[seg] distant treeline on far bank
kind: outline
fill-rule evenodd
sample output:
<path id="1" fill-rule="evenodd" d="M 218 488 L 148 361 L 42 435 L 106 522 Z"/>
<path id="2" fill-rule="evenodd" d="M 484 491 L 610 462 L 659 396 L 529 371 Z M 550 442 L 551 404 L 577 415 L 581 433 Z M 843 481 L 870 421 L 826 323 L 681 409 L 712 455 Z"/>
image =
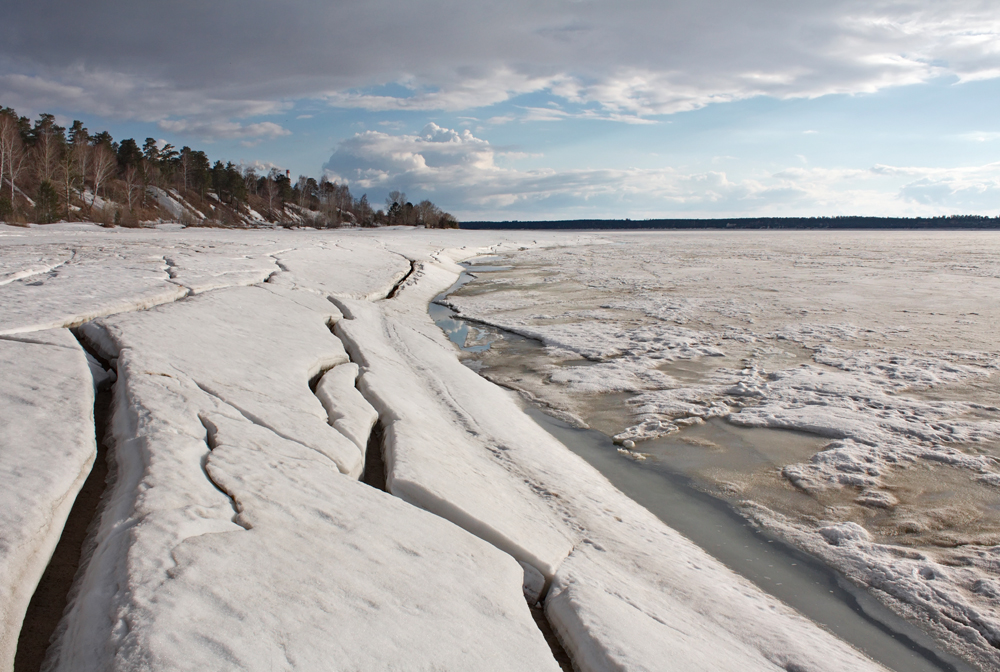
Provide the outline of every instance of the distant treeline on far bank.
<path id="1" fill-rule="evenodd" d="M 530 221 L 474 221 L 461 223 L 461 229 L 498 230 L 661 230 L 666 229 L 683 230 L 706 229 L 768 229 L 807 230 L 811 229 L 908 230 L 916 229 L 939 230 L 1000 229 L 1000 216 L 994 217 L 971 215 L 953 215 L 951 216 L 906 218 L 900 217 L 876 217 L 854 216 L 822 217 L 760 217 L 752 218 L 620 220 L 596 219 Z"/>

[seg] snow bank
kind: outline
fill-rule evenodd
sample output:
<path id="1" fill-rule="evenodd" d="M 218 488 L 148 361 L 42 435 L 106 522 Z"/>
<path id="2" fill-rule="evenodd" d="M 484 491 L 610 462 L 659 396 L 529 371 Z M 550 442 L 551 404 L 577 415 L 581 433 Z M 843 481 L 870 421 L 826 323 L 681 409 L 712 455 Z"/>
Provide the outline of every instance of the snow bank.
<path id="1" fill-rule="evenodd" d="M 94 462 L 96 451 L 93 419 L 94 387 L 84 350 L 67 330 L 52 330 L 0 340 L 0 426 L 0 523 L 0 669 L 12 669 L 17 641 L 25 611 L 58 541 L 70 509 Z"/>

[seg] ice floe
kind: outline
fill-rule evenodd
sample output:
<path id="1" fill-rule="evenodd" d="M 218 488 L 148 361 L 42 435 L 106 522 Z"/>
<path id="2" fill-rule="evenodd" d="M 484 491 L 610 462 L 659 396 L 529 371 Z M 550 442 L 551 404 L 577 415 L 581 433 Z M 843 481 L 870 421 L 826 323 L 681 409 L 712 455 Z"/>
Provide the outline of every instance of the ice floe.
<path id="1" fill-rule="evenodd" d="M 839 234 L 824 248 L 824 235 L 753 236 L 621 234 L 575 246 L 543 248 L 498 259 L 515 270 L 488 275 L 448 297 L 447 303 L 465 319 L 539 341 L 542 350 L 511 347 L 511 362 L 489 353 L 479 359 L 483 374 L 583 425 L 594 418 L 621 444 L 634 441 L 637 456 L 645 441 L 681 436 L 696 451 L 700 441 L 687 438 L 686 427 L 719 418 L 739 427 L 805 432 L 828 440 L 808 458 L 777 464 L 777 474 L 827 508 L 806 521 L 751 501 L 741 502 L 754 518 L 835 564 L 860 582 L 872 586 L 878 555 L 909 554 L 914 544 L 970 546 L 963 552 L 938 547 L 919 550 L 937 578 L 933 592 L 894 578 L 890 604 L 900 612 L 934 626 L 937 635 L 953 650 L 995 666 L 994 633 L 1000 622 L 988 597 L 990 574 L 998 537 L 992 523 L 977 520 L 974 502 L 995 502 L 984 488 L 1000 486 L 1000 395 L 995 391 L 1000 357 L 989 325 L 1000 316 L 988 297 L 998 290 L 995 241 L 975 234 L 911 234 L 903 242 L 887 234 Z M 943 475 L 947 468 L 952 500 L 932 522 L 910 500 L 909 480 L 923 473 Z M 602 395 L 629 395 L 615 427 L 601 412 Z M 742 487 L 724 479 L 715 485 L 739 498 Z M 908 529 L 903 550 L 888 536 Z M 629 274 L 616 261 L 629 258 Z M 908 258 L 898 259 L 901 244 Z"/>
<path id="2" fill-rule="evenodd" d="M 84 351 L 68 330 L 58 329 L 0 338 L 0 456 L 0 572 L 0 669 L 12 670 L 19 632 L 30 598 L 49 561 L 75 499 L 95 460 L 96 448 L 93 424 L 94 385 Z"/>

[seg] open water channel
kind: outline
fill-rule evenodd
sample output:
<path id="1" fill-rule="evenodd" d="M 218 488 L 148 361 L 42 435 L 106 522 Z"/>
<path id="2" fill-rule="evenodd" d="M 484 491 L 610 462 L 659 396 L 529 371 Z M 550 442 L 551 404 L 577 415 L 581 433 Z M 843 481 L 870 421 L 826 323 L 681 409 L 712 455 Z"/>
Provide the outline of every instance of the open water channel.
<path id="1" fill-rule="evenodd" d="M 596 468 L 620 490 L 736 572 L 832 632 L 883 665 L 898 672 L 975 672 L 969 664 L 939 649 L 927 633 L 890 611 L 864 588 L 856 585 L 822 562 L 759 529 L 746 520 L 725 500 L 698 488 L 680 465 L 671 466 L 668 460 L 637 461 L 620 453 L 610 437 L 594 430 L 576 428 L 529 405 L 524 412 L 576 454 Z M 468 323 L 446 306 L 433 302 L 429 307 L 429 314 L 459 349 L 470 354 L 488 350 L 499 339 L 522 337 Z M 437 298 L 443 298 L 476 278 L 469 274 L 463 274 L 452 288 Z M 504 270 L 509 268 L 475 265 L 476 274 Z M 731 441 L 742 440 L 734 432 Z"/>

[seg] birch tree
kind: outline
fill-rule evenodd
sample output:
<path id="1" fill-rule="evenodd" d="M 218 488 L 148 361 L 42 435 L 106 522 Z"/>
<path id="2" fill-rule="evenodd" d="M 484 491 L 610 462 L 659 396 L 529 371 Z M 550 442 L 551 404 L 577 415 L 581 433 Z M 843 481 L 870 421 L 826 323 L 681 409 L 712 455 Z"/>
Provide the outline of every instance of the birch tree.
<path id="1" fill-rule="evenodd" d="M 1 187 L 5 167 L 10 189 L 10 200 L 13 207 L 16 188 L 16 181 L 25 163 L 27 155 L 22 141 L 18 119 L 12 112 L 0 111 L 0 185 Z"/>
<path id="2" fill-rule="evenodd" d="M 280 177 L 280 171 L 276 168 L 272 168 L 269 172 L 265 181 L 265 192 L 268 204 L 268 213 L 274 220 L 273 209 L 273 205 L 274 199 L 280 194 L 280 186 L 277 178 Z"/>
<path id="3" fill-rule="evenodd" d="M 127 202 L 130 212 L 134 210 L 133 205 L 136 197 L 143 188 L 141 171 L 134 165 L 128 165 L 124 173 L 124 183 Z"/>
<path id="4" fill-rule="evenodd" d="M 93 147 L 93 154 L 91 162 L 92 177 L 94 190 L 90 207 L 92 209 L 96 201 L 97 196 L 102 184 L 112 177 L 117 167 L 117 158 L 114 152 L 104 143 L 100 143 Z"/>

